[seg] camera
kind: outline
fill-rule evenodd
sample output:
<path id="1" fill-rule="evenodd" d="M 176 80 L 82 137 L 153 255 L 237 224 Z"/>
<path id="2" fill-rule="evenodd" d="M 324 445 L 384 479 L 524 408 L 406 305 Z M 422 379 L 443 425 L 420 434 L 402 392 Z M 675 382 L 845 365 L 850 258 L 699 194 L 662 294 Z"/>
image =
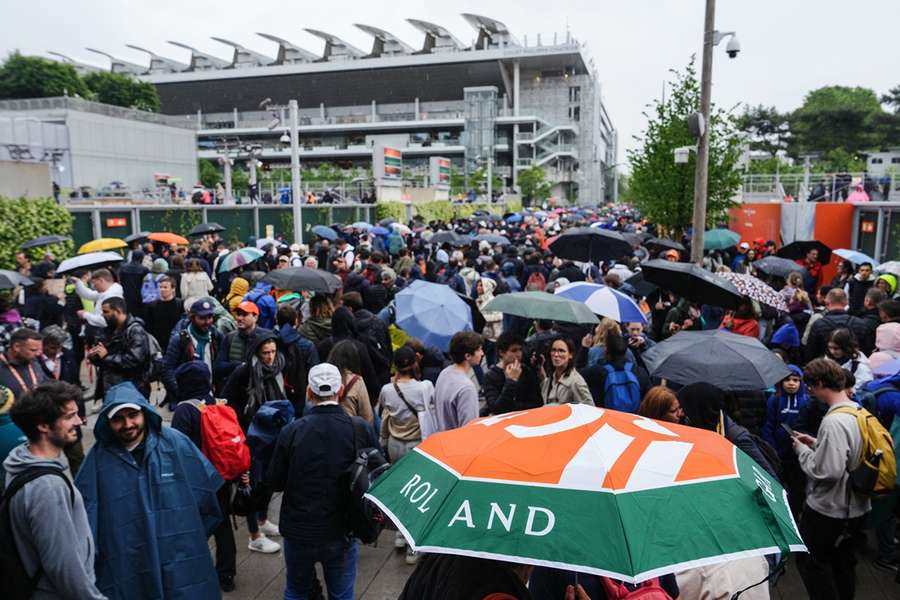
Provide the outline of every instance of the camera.
<path id="1" fill-rule="evenodd" d="M 726 48 L 726 52 L 729 58 L 733 59 L 737 57 L 741 50 L 740 43 L 736 36 L 732 36 L 729 40 Z"/>

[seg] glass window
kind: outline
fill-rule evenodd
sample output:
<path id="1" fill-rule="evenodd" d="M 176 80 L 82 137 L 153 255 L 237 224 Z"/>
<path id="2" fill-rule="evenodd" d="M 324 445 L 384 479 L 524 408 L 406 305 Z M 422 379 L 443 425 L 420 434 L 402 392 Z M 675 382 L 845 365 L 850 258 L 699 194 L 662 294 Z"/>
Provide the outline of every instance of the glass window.
<path id="1" fill-rule="evenodd" d="M 873 257 L 876 257 L 876 238 L 878 223 L 878 211 L 860 211 L 857 241 L 857 246 L 861 252 Z"/>
<path id="2" fill-rule="evenodd" d="M 872 163 L 870 164 L 881 164 L 883 163 L 883 159 L 878 157 L 873 157 L 870 162 Z"/>

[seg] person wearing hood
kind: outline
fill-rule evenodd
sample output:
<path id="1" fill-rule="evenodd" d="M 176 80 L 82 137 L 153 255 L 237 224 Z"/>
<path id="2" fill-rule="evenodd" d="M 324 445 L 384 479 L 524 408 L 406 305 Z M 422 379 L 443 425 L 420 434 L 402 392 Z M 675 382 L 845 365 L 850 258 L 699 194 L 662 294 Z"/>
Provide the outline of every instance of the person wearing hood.
<path id="1" fill-rule="evenodd" d="M 301 391 L 306 389 L 308 373 L 315 365 L 319 364 L 320 358 L 316 346 L 308 339 L 301 335 L 298 329 L 300 318 L 299 314 L 295 308 L 288 304 L 282 304 L 279 308 L 276 317 L 277 324 L 276 331 L 280 348 L 284 354 L 287 362 L 286 377 L 287 375 L 286 386 L 295 390 Z"/>
<path id="2" fill-rule="evenodd" d="M 225 297 L 225 306 L 232 315 L 237 318 L 236 310 L 249 290 L 249 284 L 248 280 L 240 276 L 235 276 L 231 281 L 228 293 Z"/>
<path id="3" fill-rule="evenodd" d="M 163 427 L 162 418 L 132 383 L 124 382 L 108 390 L 94 428 L 95 444 L 86 457 L 74 483 L 84 498 L 91 530 L 97 545 L 96 564 L 97 588 L 112 600 L 134 600 L 163 598 L 173 600 L 220 597 L 219 583 L 206 540 L 223 518 L 216 495 L 224 482 L 216 470 L 186 435 L 170 427 Z"/>
<path id="4" fill-rule="evenodd" d="M 897 290 L 898 280 L 896 276 L 890 273 L 886 273 L 880 275 L 875 281 L 874 286 L 882 290 L 886 294 L 888 298 L 893 298 Z"/>
<path id="5" fill-rule="evenodd" d="M 143 316 L 144 304 L 144 300 L 142 296 L 142 289 L 145 278 L 149 275 L 149 270 L 143 264 L 144 254 L 142 250 L 133 250 L 130 261 L 123 264 L 118 271 L 119 280 L 123 289 L 123 296 L 128 307 L 129 313 L 138 316 Z"/>
<path id="6" fill-rule="evenodd" d="M 871 263 L 865 262 L 858 266 L 856 274 L 845 284 L 844 289 L 848 296 L 849 302 L 849 311 L 851 314 L 858 315 L 863 311 L 863 306 L 866 293 L 875 284 L 875 278 L 873 275 L 873 268 Z"/>
<path id="7" fill-rule="evenodd" d="M 86 357 L 97 367 L 99 372 L 95 392 L 95 398 L 102 398 L 105 390 L 125 381 L 135 382 L 142 394 L 149 395 L 150 388 L 147 376 L 150 366 L 149 339 L 143 325 L 143 321 L 129 314 L 124 300 L 120 297 L 112 297 L 103 301 L 101 308 L 107 326 L 100 336 L 100 341 L 86 352 Z"/>
<path id="8" fill-rule="evenodd" d="M 382 356 L 377 349 L 369 350 L 369 344 L 361 341 L 353 314 L 347 306 L 340 306 L 334 312 L 332 319 L 332 335 L 321 342 L 317 346 L 320 357 L 326 357 L 327 363 L 333 348 L 343 341 L 350 341 L 356 350 L 358 365 L 354 365 L 353 371 L 360 376 L 369 398 L 376 398 L 382 386 L 390 379 L 390 361 L 384 366 Z"/>
<path id="9" fill-rule="evenodd" d="M 776 449 L 781 460 L 782 470 L 782 480 L 788 493 L 789 504 L 795 516 L 799 516 L 805 497 L 805 479 L 793 450 L 793 442 L 783 425 L 793 429 L 798 428 L 801 411 L 805 411 L 810 401 L 809 393 L 803 380 L 803 370 L 799 367 L 790 363 L 787 367 L 792 373 L 776 385 L 774 393 L 770 394 L 767 400 L 766 418 L 762 426 L 761 437 Z"/>
<path id="10" fill-rule="evenodd" d="M 244 297 L 243 302 L 253 302 L 258 308 L 258 325 L 263 328 L 270 330 L 274 328 L 275 324 L 275 317 L 277 310 L 277 304 L 272 294 L 272 285 L 261 281 L 258 281 L 253 288 Z"/>
<path id="11" fill-rule="evenodd" d="M 10 420 L 9 425 L 28 440 L 13 447 L 3 462 L 6 490 L 13 490 L 18 477 L 31 478 L 9 499 L 9 513 L 12 537 L 24 567 L 24 573 L 5 573 L 5 577 L 38 577 L 32 599 L 37 600 L 68 598 L 83 600 L 102 600 L 107 598 L 96 586 L 94 565 L 96 549 L 82 494 L 71 485 L 67 462 L 63 450 L 65 446 L 76 441 L 81 424 L 78 408 L 81 392 L 79 387 L 63 382 L 45 382 L 13 404 L 9 393 L 0 409 L 0 422 Z M 0 430 L 9 429 L 5 424 Z"/>

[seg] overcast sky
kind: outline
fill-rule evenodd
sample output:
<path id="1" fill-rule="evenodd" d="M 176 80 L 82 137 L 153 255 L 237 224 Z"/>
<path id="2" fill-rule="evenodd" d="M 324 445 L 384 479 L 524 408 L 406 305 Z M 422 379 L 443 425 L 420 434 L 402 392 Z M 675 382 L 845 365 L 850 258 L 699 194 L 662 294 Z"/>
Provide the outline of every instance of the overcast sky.
<path id="1" fill-rule="evenodd" d="M 89 45 L 128 60 L 146 64 L 146 55 L 123 47 L 129 42 L 185 62 L 189 53 L 165 43 L 170 38 L 229 59 L 229 48 L 209 39 L 211 35 L 227 38 L 274 57 L 275 45 L 255 35 L 257 31 L 272 33 L 320 54 L 323 42 L 301 30 L 306 27 L 328 31 L 367 51 L 372 39 L 351 24 L 366 23 L 390 31 L 414 47 L 420 47 L 423 36 L 403 19 L 417 18 L 441 24 L 467 43 L 475 34 L 458 13 L 472 12 L 503 21 L 520 41 L 526 36 L 532 45 L 538 32 L 549 43 L 555 30 L 562 37 L 568 25 L 574 37 L 587 42 L 587 55 L 595 59 L 607 108 L 620 134 L 619 161 L 625 162 L 625 149 L 635 146 L 631 137 L 642 132 L 644 106 L 659 95 L 670 68 L 683 68 L 692 53 L 700 54 L 704 0 L 545 0 L 428 2 L 399 0 L 381 2 L 332 0 L 326 2 L 219 0 L 0 0 L 4 23 L 0 46 L 3 55 L 16 48 L 29 55 L 55 50 L 82 61 L 107 66 L 104 59 L 83 49 Z M 773 105 L 784 111 L 798 107 L 807 92 L 823 85 L 837 84 L 870 87 L 880 94 L 900 83 L 900 48 L 897 43 L 900 8 L 899 0 L 755 0 L 718 0 L 716 24 L 719 31 L 737 30 L 743 50 L 737 60 L 728 59 L 721 44 L 714 54 L 713 102 L 728 107 L 740 103 Z"/>

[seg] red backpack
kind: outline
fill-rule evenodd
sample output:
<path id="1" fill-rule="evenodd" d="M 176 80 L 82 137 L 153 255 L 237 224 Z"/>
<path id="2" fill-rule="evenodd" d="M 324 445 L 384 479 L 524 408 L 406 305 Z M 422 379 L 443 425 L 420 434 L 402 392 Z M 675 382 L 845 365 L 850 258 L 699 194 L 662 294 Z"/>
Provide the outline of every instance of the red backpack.
<path id="1" fill-rule="evenodd" d="M 212 464 L 226 482 L 235 479 L 250 469 L 250 450 L 246 442 L 246 438 L 233 408 L 223 403 L 208 405 L 201 401 L 187 400 L 200 412 L 202 452 Z"/>
<path id="2" fill-rule="evenodd" d="M 664 589 L 660 586 L 659 579 L 655 578 L 642 582 L 633 590 L 629 590 L 623 582 L 604 577 L 599 577 L 609 600 L 671 600 L 671 598 Z"/>
<path id="3" fill-rule="evenodd" d="M 527 279 L 525 289 L 528 291 L 544 291 L 546 287 L 546 280 L 542 273 L 534 270 Z"/>

